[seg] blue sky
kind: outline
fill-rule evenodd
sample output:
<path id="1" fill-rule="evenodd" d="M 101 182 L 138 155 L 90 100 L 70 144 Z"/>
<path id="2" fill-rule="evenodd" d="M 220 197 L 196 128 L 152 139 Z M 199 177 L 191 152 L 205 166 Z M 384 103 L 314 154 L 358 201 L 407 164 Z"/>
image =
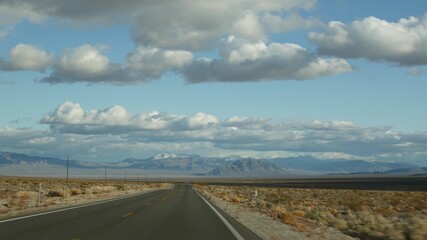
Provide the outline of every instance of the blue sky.
<path id="1" fill-rule="evenodd" d="M 72 155 L 83 160 L 108 161 L 128 157 L 143 157 L 163 152 L 194 153 L 204 155 L 240 154 L 261 157 L 312 155 L 317 157 L 420 162 L 427 156 L 426 66 L 427 62 L 427 4 L 423 1 L 370 1 L 322 0 L 220 1 L 200 1 L 198 5 L 186 0 L 169 3 L 156 3 L 128 0 L 119 4 L 109 0 L 100 6 L 98 1 L 71 2 L 10 0 L 0 3 L 0 138 L 0 151 L 11 151 L 50 156 Z"/>

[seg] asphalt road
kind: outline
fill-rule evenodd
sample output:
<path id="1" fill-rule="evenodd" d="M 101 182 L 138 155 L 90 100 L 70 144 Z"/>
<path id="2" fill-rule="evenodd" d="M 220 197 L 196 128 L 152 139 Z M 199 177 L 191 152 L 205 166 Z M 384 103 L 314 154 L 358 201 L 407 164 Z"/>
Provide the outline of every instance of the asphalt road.
<path id="1" fill-rule="evenodd" d="M 252 232 L 226 214 L 219 210 L 226 221 L 231 227 L 227 226 L 207 203 L 195 191 L 189 183 L 182 185 L 176 185 L 172 190 L 162 190 L 124 199 L 53 213 L 0 223 L 0 239 L 9 240 L 22 239 L 65 240 L 89 239 L 93 240 L 122 239 L 183 239 L 188 240 L 219 239 L 223 240 L 234 239 L 257 239 L 261 239 Z"/>

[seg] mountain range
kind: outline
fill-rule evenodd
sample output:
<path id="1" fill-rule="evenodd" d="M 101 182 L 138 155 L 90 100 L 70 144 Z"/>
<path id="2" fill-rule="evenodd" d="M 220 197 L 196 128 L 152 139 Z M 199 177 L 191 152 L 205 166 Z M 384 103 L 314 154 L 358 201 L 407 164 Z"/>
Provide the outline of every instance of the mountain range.
<path id="1" fill-rule="evenodd" d="M 320 159 L 309 156 L 267 159 L 257 159 L 232 155 L 225 157 L 203 157 L 198 155 L 176 154 L 161 154 L 147 158 L 128 158 L 120 161 L 107 163 L 71 160 L 69 162 L 69 167 L 76 169 L 85 170 L 89 175 L 92 170 L 100 169 L 106 167 L 110 170 L 132 170 L 146 172 L 165 171 L 190 175 L 227 176 L 247 176 L 251 175 L 264 176 L 295 174 L 311 174 L 318 175 L 336 173 L 340 174 L 355 173 L 411 173 L 412 170 L 419 174 L 427 173 L 427 169 L 421 168 L 412 164 L 400 162 L 388 162 L 356 160 L 334 159 Z M 0 152 L 0 175 L 12 175 L 17 171 L 28 173 L 32 173 L 43 170 L 52 172 L 62 170 L 66 165 L 66 161 L 63 159 L 47 157 L 33 156 L 18 153 L 4 152 Z"/>
<path id="2" fill-rule="evenodd" d="M 277 158 L 270 161 L 274 162 L 278 166 L 284 169 L 291 170 L 298 170 L 315 171 L 329 173 L 344 173 L 367 172 L 384 172 L 389 171 L 395 169 L 399 169 L 416 168 L 417 166 L 413 164 L 401 162 L 368 161 L 360 160 L 332 159 L 318 159 L 311 156 L 298 156 L 300 157 Z"/>
<path id="3" fill-rule="evenodd" d="M 256 176 L 265 176 L 280 175 L 284 175 L 288 173 L 271 162 L 250 158 L 246 159 L 240 159 L 227 164 L 223 166 L 218 167 L 210 171 L 209 171 L 207 175 L 214 176 L 243 176 L 247 175 Z"/>

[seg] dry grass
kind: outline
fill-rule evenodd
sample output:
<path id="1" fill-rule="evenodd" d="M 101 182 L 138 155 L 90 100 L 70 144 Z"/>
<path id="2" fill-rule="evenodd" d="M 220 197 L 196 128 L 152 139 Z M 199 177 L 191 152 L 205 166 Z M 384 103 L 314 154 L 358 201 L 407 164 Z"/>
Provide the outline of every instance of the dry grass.
<path id="1" fill-rule="evenodd" d="M 140 183 L 123 183 L 87 181 L 80 180 L 67 182 L 62 180 L 33 178 L 4 177 L 0 177 L 0 218 L 13 216 L 25 213 L 49 209 L 53 206 L 59 207 L 72 205 L 126 195 L 153 189 L 166 188 L 170 184 L 162 183 L 150 183 L 146 184 Z M 42 189 L 41 194 L 39 194 L 39 185 L 41 183 Z"/>
<path id="2" fill-rule="evenodd" d="M 348 235 L 362 239 L 394 239 L 427 240 L 427 192 L 402 192 L 380 191 L 346 190 L 295 189 L 279 188 L 239 187 L 209 186 L 197 186 L 200 188 L 213 194 L 218 197 L 251 210 L 260 212 L 292 226 L 296 229 L 308 233 L 318 226 L 325 226 L 334 228 Z M 250 191 L 258 191 L 258 207 L 250 198 Z"/>

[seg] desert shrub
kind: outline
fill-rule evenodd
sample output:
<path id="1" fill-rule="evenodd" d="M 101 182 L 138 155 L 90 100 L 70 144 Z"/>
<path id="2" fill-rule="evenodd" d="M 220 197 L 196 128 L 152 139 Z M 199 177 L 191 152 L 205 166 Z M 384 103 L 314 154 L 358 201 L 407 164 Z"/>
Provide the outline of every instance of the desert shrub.
<path id="1" fill-rule="evenodd" d="M 407 225 L 406 234 L 410 240 L 423 240 L 427 239 L 427 218 L 423 218 L 415 216 L 414 216 L 409 219 L 409 224 Z"/>
<path id="2" fill-rule="evenodd" d="M 351 196 L 344 201 L 344 205 L 346 206 L 353 211 L 358 211 L 362 210 L 363 206 L 363 203 L 360 198 L 354 197 L 356 196 Z"/>
<path id="3" fill-rule="evenodd" d="M 76 196 L 76 195 L 80 195 L 82 191 L 81 190 L 77 188 L 74 188 L 70 190 L 71 195 Z"/>
<path id="4" fill-rule="evenodd" d="M 291 212 L 293 213 L 292 214 L 295 216 L 300 217 L 304 217 L 305 216 L 305 212 L 301 210 L 295 210 Z"/>
<path id="5" fill-rule="evenodd" d="M 108 193 L 113 192 L 117 190 L 117 188 L 113 186 L 94 186 L 87 190 L 93 194 L 97 194 Z"/>
<path id="6" fill-rule="evenodd" d="M 117 190 L 121 191 L 126 190 L 126 186 L 121 184 L 117 185 L 116 186 Z"/>
<path id="7" fill-rule="evenodd" d="M 63 193 L 59 192 L 61 191 L 51 190 L 51 192 L 50 190 L 46 196 L 49 197 L 63 197 Z"/>

